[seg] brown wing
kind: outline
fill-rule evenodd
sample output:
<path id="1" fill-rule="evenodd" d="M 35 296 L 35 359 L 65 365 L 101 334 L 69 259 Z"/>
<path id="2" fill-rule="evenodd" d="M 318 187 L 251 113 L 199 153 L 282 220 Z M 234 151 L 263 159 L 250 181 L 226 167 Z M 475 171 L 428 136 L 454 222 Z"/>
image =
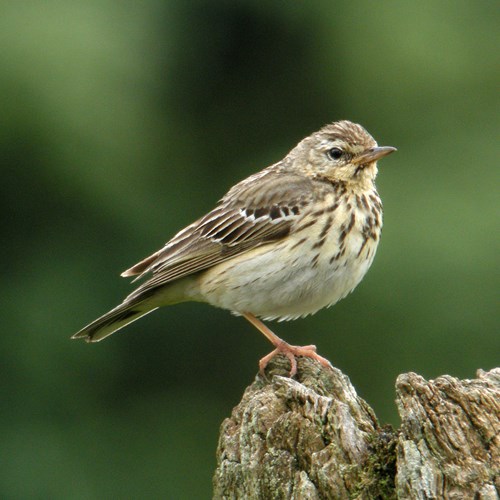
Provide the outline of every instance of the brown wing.
<path id="1" fill-rule="evenodd" d="M 263 244 L 280 239 L 288 234 L 292 226 L 300 217 L 306 201 L 310 196 L 312 184 L 309 179 L 292 174 L 276 173 L 275 169 L 267 169 L 241 182 L 230 190 L 215 209 L 177 234 L 160 250 L 123 273 L 122 276 L 139 275 L 137 279 L 150 272 L 154 275 L 130 295 L 128 299 L 135 298 L 153 289 L 175 280 L 211 267 L 245 251 Z"/>

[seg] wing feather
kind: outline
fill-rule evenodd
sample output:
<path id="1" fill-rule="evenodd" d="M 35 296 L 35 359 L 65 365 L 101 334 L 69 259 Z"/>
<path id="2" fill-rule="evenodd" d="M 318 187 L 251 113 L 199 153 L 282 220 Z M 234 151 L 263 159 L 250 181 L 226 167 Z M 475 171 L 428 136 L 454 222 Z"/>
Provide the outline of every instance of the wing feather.
<path id="1" fill-rule="evenodd" d="M 303 208 L 310 196 L 311 190 L 311 179 L 281 172 L 277 175 L 276 169 L 266 169 L 233 187 L 215 209 L 175 235 L 163 248 L 124 272 L 122 276 L 139 275 L 137 279 L 148 273 L 152 273 L 151 277 L 128 297 L 127 300 L 150 293 L 151 291 L 172 281 L 198 272 L 225 261 L 243 252 L 261 245 L 283 238 L 302 217 Z"/>

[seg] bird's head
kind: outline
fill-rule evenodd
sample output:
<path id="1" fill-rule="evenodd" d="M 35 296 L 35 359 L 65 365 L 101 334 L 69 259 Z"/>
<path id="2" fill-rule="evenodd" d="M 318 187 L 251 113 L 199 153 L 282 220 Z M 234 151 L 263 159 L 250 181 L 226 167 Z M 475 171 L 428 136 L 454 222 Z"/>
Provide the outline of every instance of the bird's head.
<path id="1" fill-rule="evenodd" d="M 346 121 L 339 121 L 327 125 L 317 132 L 301 141 L 290 153 L 291 165 L 305 174 L 314 178 L 322 178 L 332 182 L 344 182 L 348 184 L 364 187 L 372 184 L 377 174 L 377 160 L 395 151 L 394 147 L 379 147 L 371 135 L 361 125 Z"/>

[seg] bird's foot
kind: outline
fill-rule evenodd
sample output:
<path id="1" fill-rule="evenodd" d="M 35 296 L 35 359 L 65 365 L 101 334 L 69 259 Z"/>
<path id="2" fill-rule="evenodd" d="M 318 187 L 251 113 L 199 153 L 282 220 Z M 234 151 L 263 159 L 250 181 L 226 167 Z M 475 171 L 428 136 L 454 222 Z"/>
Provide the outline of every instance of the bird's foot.
<path id="1" fill-rule="evenodd" d="M 287 343 L 288 342 L 281 341 L 274 350 L 259 361 L 259 370 L 262 375 L 264 374 L 266 366 L 276 355 L 281 354 L 285 355 L 290 360 L 291 367 L 289 376 L 292 377 L 297 373 L 297 364 L 296 357 L 301 356 L 308 357 L 317 361 L 323 366 L 327 368 L 332 368 L 331 363 L 325 358 L 317 354 L 315 345 L 301 346 L 294 346 Z"/>

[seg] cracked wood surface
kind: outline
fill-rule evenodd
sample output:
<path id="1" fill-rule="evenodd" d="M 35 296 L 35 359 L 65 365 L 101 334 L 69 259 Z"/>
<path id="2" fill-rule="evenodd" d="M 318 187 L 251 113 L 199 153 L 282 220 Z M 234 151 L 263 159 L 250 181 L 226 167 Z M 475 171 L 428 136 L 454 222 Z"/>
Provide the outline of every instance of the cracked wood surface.
<path id="1" fill-rule="evenodd" d="M 398 408 L 402 423 L 397 450 L 398 473 L 396 479 L 397 491 L 401 498 L 498 499 L 500 489 L 500 368 L 486 372 L 479 369 L 476 380 L 459 380 L 450 376 L 443 376 L 429 382 L 414 373 L 399 375 L 396 385 Z"/>
<path id="2" fill-rule="evenodd" d="M 214 475 L 214 499 L 363 499 L 386 498 L 417 499 L 500 499 L 500 368 L 487 372 L 479 371 L 475 380 L 460 380 L 446 375 L 430 382 L 413 373 L 399 375 L 396 385 L 397 403 L 402 423 L 400 430 L 380 426 L 372 409 L 358 395 L 347 377 L 337 369 L 329 370 L 308 359 L 299 358 L 299 370 L 294 380 L 287 377 L 289 366 L 285 359 L 278 357 L 269 364 L 265 378 L 259 375 L 246 390 L 241 401 L 222 425 L 217 453 L 217 468 Z"/>

